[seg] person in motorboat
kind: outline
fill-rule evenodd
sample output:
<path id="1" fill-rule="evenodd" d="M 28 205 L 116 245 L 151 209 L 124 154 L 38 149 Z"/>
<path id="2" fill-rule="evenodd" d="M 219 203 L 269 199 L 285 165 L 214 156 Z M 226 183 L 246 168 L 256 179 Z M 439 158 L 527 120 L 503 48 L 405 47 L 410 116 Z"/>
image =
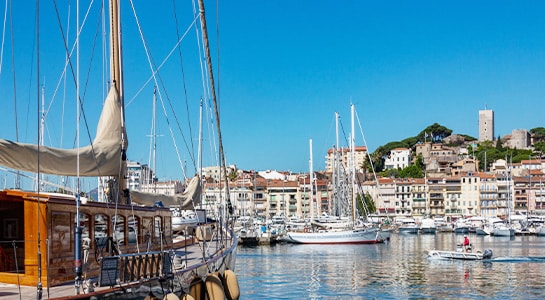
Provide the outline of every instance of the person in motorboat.
<path id="1" fill-rule="evenodd" d="M 466 234 L 464 237 L 463 246 L 463 247 L 466 252 L 470 252 L 471 250 L 471 245 L 469 240 Z"/>

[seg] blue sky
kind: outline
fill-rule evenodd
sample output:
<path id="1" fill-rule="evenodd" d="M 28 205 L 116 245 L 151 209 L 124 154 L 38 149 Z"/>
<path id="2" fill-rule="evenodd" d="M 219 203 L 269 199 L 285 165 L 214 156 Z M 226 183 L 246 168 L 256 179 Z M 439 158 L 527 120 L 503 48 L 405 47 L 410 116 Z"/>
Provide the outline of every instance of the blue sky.
<path id="1" fill-rule="evenodd" d="M 314 139 L 314 166 L 323 168 L 323 156 L 334 141 L 333 114 L 338 111 L 347 129 L 350 125 L 349 104 L 353 102 L 359 115 L 369 148 L 373 150 L 379 145 L 413 136 L 436 121 L 456 132 L 478 137 L 478 110 L 487 107 L 495 111 L 496 136 L 508 134 L 514 129 L 544 126 L 543 102 L 545 95 L 545 3 L 538 1 L 399 1 L 241 1 L 225 6 L 220 16 L 222 39 L 223 95 L 227 132 L 237 142 L 227 142 L 228 157 L 243 168 L 274 168 L 298 171 L 306 169 L 308 158 L 308 138 Z M 236 128 L 241 129 L 245 137 L 235 138 L 240 132 L 229 132 Z M 235 118 L 243 112 L 246 118 Z M 357 144 L 362 139 L 356 134 Z M 236 106 L 245 108 L 237 112 Z"/>
<path id="2" fill-rule="evenodd" d="M 308 171 L 309 139 L 313 139 L 314 169 L 323 169 L 326 152 L 335 142 L 334 113 L 339 111 L 344 132 L 350 132 L 350 103 L 354 103 L 370 151 L 381 145 L 415 135 L 428 126 L 436 122 L 462 134 L 478 135 L 478 111 L 486 107 L 495 111 L 495 136 L 502 136 L 516 129 L 528 129 L 545 126 L 543 105 L 545 97 L 545 1 L 535 1 L 231 1 L 219 3 L 219 44 L 216 37 L 215 2 L 207 1 L 207 9 L 213 56 L 219 88 L 222 129 L 227 162 L 243 169 Z M 148 161 L 152 86 L 148 84 L 127 109 L 128 124 L 138 128 L 129 130 L 129 159 Z M 134 1 L 157 62 L 165 56 L 174 44 L 166 38 L 166 31 L 173 22 L 171 15 L 163 14 L 149 2 Z M 144 51 L 132 46 L 139 39 L 128 36 L 136 31 L 127 27 L 125 40 L 126 94 L 131 100 L 148 77 L 149 69 L 145 60 L 139 60 Z M 173 169 L 179 164 L 172 146 L 158 146 L 158 166 L 159 178 L 180 178 L 180 172 Z M 32 104 L 24 103 L 19 106 L 20 138 L 32 141 L 36 127 Z M 187 94 L 193 99 L 201 97 L 198 67 L 186 63 Z M 9 63 L 11 56 L 6 47 L 0 82 L 0 90 L 12 90 Z M 13 120 L 5 118 L 0 121 L 0 135 L 14 140 Z M 18 86 L 33 90 L 32 74 L 18 75 Z M 184 32 L 191 19 L 191 11 L 179 14 L 180 31 Z M 89 123 L 96 122 L 100 105 L 88 105 Z M 42 39 L 43 55 L 54 54 L 52 40 Z M 42 73 L 55 69 L 53 62 L 42 58 Z M 198 103 L 189 107 L 191 121 L 198 119 Z M 57 78 L 44 76 L 51 95 Z M 18 90 L 18 99 L 34 104 L 33 98 Z M 169 135 L 168 129 L 162 129 L 158 143 L 166 143 Z M 32 39 L 26 38 L 28 57 L 20 60 L 30 62 Z M 189 62 L 196 51 L 184 49 L 184 61 Z M 175 101 L 185 93 L 179 89 L 168 95 Z M 162 71 L 165 80 L 175 78 L 166 66 Z M 100 100 L 100 87 L 87 92 Z M 58 28 L 54 19 L 41 30 Z M 47 121 L 51 129 L 60 125 L 57 119 Z M 363 144 L 358 126 L 355 143 Z M 13 111 L 11 97 L 5 105 L 9 112 Z M 17 19 L 25 20 L 25 11 L 16 15 Z M 187 139 L 196 140 L 196 128 L 193 124 L 193 135 Z M 44 8 L 42 13 L 54 14 L 52 8 Z M 183 151 L 184 143 L 179 139 L 176 145 Z M 179 5 L 179 9 L 192 7 L 186 3 Z M 128 23 L 134 24 L 134 20 L 127 16 Z M 175 124 L 172 114 L 168 122 Z M 90 51 L 87 43 L 83 52 Z M 51 139 L 58 143 L 58 135 Z M 87 37 L 95 36 L 92 30 Z M 58 106 L 59 99 L 51 107 Z"/>

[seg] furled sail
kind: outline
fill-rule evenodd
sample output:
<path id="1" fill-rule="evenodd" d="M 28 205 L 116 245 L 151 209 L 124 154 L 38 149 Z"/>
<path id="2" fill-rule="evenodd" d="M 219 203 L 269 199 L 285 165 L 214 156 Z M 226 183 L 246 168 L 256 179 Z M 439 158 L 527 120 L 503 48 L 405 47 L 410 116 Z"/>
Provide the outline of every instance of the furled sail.
<path id="1" fill-rule="evenodd" d="M 161 201 L 165 207 L 177 206 L 181 209 L 185 210 L 190 209 L 194 209 L 194 205 L 200 204 L 201 186 L 200 178 L 197 176 L 193 177 L 183 193 L 179 195 L 167 195 L 151 193 L 148 193 L 137 191 L 130 190 L 131 201 L 136 204 L 139 204 L 147 206 L 153 206 L 157 201 Z"/>
<path id="2" fill-rule="evenodd" d="M 122 118 L 120 98 L 116 88 L 112 86 L 106 99 L 98 124 L 96 137 L 92 144 L 78 149 L 64 149 L 21 143 L 0 139 L 0 165 L 21 171 L 38 172 L 38 151 L 39 153 L 39 171 L 42 173 L 67 176 L 77 176 L 77 164 L 79 151 L 80 176 L 119 176 L 121 168 L 122 134 L 125 130 L 122 126 Z"/>

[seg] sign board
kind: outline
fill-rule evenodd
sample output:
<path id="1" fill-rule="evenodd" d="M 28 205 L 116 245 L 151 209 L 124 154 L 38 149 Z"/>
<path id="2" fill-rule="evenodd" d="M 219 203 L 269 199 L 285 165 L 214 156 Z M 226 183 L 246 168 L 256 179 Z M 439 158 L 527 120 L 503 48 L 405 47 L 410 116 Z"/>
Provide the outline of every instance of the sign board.
<path id="1" fill-rule="evenodd" d="M 117 284 L 118 272 L 119 257 L 115 256 L 110 257 L 103 257 L 101 263 L 101 267 L 99 277 L 99 286 L 113 286 Z"/>

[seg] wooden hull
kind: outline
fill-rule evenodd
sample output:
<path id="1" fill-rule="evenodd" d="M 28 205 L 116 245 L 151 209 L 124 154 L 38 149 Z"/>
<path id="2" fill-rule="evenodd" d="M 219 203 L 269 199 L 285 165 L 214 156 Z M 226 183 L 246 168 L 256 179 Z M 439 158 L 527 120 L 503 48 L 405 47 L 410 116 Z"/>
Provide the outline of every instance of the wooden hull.
<path id="1" fill-rule="evenodd" d="M 0 264 L 0 282 L 35 286 L 40 279 L 44 287 L 57 285 L 74 280 L 74 247 L 76 211 L 76 203 L 73 196 L 58 194 L 40 194 L 15 190 L 0 191 L 0 217 L 2 229 L 0 233 L 0 244 L 6 263 Z M 97 261 L 100 256 L 108 255 L 112 249 L 107 244 L 109 236 L 111 242 L 117 242 L 121 253 L 133 253 L 139 250 L 160 250 L 161 239 L 164 244 L 172 245 L 171 215 L 168 209 L 153 207 L 143 207 L 124 205 L 118 205 L 116 211 L 115 204 L 88 202 L 80 205 L 80 225 L 82 229 L 83 248 L 86 249 L 87 260 L 82 263 L 88 277 L 98 276 L 100 267 Z"/>

